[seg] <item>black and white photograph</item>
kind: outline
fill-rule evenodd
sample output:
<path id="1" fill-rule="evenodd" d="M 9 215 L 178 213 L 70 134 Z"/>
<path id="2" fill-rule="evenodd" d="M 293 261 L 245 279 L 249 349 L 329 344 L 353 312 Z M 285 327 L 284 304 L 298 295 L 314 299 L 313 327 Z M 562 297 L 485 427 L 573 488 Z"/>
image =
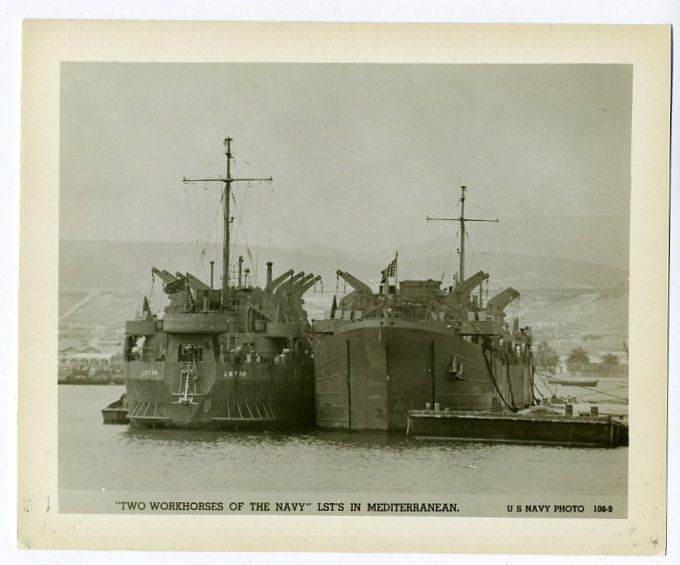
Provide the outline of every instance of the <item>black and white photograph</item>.
<path id="1" fill-rule="evenodd" d="M 69 490 L 175 490 L 437 494 L 627 494 L 628 268 L 632 67 L 624 65 L 522 65 L 154 64 L 63 63 L 61 77 L 59 348 L 60 487 Z"/>
<path id="2" fill-rule="evenodd" d="M 58 62 L 58 233 L 54 366 L 58 512 L 65 515 L 291 516 L 469 518 L 626 521 L 630 516 L 631 444 L 645 432 L 630 395 L 645 377 L 663 389 L 666 375 L 637 374 L 633 369 L 642 342 L 631 334 L 633 264 L 634 64 L 621 62 L 506 62 L 226 61 L 222 62 L 70 60 Z"/>

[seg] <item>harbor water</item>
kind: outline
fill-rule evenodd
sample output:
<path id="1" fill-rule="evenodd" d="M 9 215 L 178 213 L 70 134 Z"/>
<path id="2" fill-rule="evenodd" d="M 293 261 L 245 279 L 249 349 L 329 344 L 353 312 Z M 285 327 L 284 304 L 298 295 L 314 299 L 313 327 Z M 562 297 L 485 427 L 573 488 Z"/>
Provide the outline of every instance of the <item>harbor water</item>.
<path id="1" fill-rule="evenodd" d="M 584 448 L 463 442 L 424 442 L 395 435 L 312 431 L 301 435 L 263 432 L 203 432 L 179 430 L 131 430 L 125 425 L 103 425 L 100 409 L 122 395 L 123 386 L 59 385 L 59 488 L 70 490 L 87 490 L 243 492 L 370 492 L 463 494 L 627 494 L 628 448 Z"/>

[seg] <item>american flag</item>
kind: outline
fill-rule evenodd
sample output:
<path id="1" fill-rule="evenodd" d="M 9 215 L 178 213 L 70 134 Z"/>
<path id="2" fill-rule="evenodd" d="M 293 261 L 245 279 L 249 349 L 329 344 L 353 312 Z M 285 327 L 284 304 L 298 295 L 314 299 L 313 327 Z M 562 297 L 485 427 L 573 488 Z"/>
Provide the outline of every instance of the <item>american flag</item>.
<path id="1" fill-rule="evenodd" d="M 385 282 L 388 277 L 396 277 L 397 261 L 398 257 L 395 256 L 395 259 L 391 262 L 388 265 L 381 273 L 382 275 L 382 281 Z"/>

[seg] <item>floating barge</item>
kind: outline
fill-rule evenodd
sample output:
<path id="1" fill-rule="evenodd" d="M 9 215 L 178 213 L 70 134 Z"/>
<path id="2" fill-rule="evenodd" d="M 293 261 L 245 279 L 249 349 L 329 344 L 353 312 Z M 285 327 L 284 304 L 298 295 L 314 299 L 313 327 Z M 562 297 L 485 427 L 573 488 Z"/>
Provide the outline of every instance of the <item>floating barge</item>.
<path id="1" fill-rule="evenodd" d="M 607 416 L 579 416 L 539 413 L 520 414 L 512 413 L 472 412 L 431 410 L 409 410 L 407 418 L 407 436 L 419 439 L 498 442 L 599 447 L 615 447 L 628 445 L 628 427 L 627 422 Z"/>

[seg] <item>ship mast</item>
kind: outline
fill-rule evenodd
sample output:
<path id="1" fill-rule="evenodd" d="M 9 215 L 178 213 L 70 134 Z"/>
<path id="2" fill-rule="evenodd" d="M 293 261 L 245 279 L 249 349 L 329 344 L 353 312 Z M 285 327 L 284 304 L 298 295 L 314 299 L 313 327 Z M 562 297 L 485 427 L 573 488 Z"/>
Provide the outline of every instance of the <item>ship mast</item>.
<path id="1" fill-rule="evenodd" d="M 193 179 L 183 178 L 183 183 L 194 182 L 220 182 L 224 183 L 224 190 L 222 195 L 223 205 L 223 219 L 224 223 L 223 232 L 223 251 L 222 249 L 223 260 L 221 298 L 221 304 L 222 308 L 227 308 L 229 301 L 229 276 L 230 254 L 230 230 L 231 224 L 230 209 L 231 187 L 232 183 L 237 182 L 255 182 L 259 181 L 268 182 L 273 182 L 272 176 L 265 178 L 233 178 L 231 174 L 231 162 L 233 158 L 231 147 L 232 138 L 228 137 L 224 139 L 225 154 L 227 158 L 226 171 L 226 176 L 224 177 L 201 179 Z"/>
<path id="2" fill-rule="evenodd" d="M 461 283 L 465 278 L 465 241 L 466 233 L 465 222 L 490 222 L 497 223 L 499 218 L 493 219 L 482 219 L 466 218 L 464 212 L 467 186 L 461 186 L 460 209 L 460 216 L 457 218 L 427 217 L 427 221 L 456 221 L 460 223 L 461 244 L 459 250 L 459 260 L 458 283 Z"/>
<path id="3" fill-rule="evenodd" d="M 465 221 L 464 214 L 465 198 L 466 186 L 461 186 L 460 211 L 460 215 L 459 220 L 460 224 L 461 242 L 459 256 L 459 281 L 461 282 L 466 279 L 464 275 L 465 267 Z"/>

